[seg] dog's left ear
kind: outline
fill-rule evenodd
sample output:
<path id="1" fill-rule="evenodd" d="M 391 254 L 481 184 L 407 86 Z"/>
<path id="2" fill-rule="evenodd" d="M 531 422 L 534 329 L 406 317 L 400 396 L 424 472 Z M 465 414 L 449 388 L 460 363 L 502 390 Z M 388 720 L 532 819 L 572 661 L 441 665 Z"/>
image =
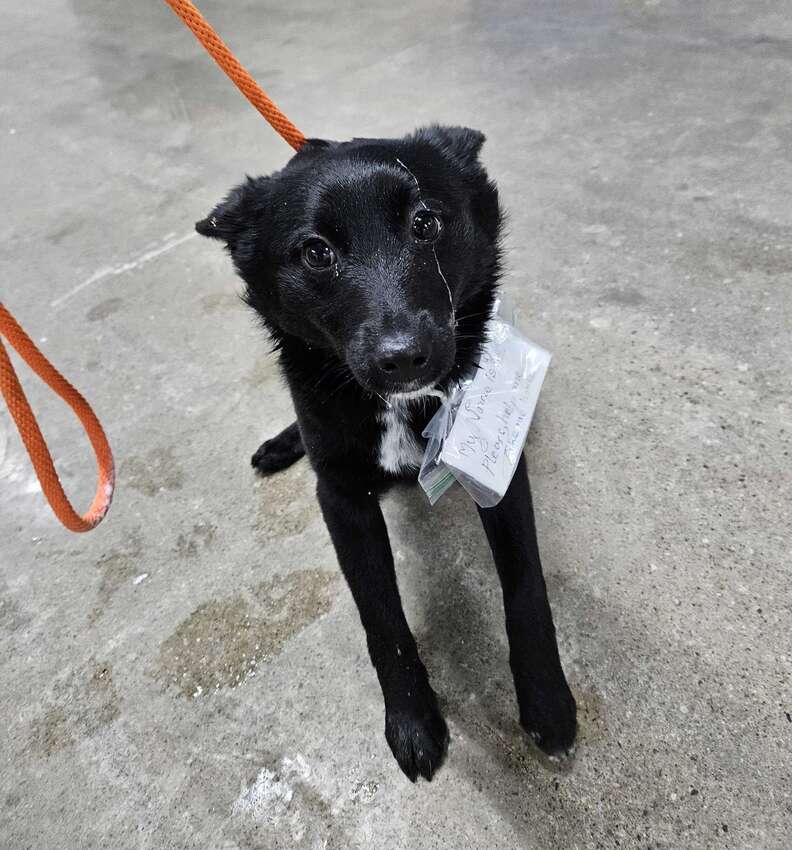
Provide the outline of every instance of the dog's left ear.
<path id="1" fill-rule="evenodd" d="M 195 224 L 196 231 L 203 236 L 220 239 L 232 247 L 250 224 L 256 221 L 263 212 L 262 206 L 266 196 L 266 189 L 269 178 L 264 177 L 254 178 L 247 177 L 246 182 L 234 188 L 212 211 L 207 217 Z"/>
<path id="2" fill-rule="evenodd" d="M 416 133 L 417 138 L 431 142 L 464 166 L 474 166 L 477 162 L 480 151 L 486 137 L 483 133 L 477 130 L 460 126 L 451 126 L 433 125 L 422 129 Z"/>

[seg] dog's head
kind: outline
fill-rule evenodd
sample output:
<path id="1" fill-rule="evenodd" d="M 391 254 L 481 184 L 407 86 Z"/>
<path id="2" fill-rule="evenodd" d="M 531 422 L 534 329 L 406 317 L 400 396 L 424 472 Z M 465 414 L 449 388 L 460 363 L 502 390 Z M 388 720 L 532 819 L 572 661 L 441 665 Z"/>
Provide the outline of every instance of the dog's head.
<path id="1" fill-rule="evenodd" d="M 365 389 L 382 394 L 409 392 L 434 386 L 452 374 L 469 335 L 463 332 L 467 313 L 485 314 L 491 306 L 497 276 L 500 217 L 497 192 L 477 158 L 485 136 L 466 128 L 434 126 L 399 140 L 358 139 L 342 143 L 311 140 L 281 171 L 269 177 L 251 178 L 236 188 L 196 228 L 200 234 L 224 240 L 247 287 L 246 299 L 262 316 L 276 340 L 295 336 L 314 348 L 328 350 L 341 360 Z"/>

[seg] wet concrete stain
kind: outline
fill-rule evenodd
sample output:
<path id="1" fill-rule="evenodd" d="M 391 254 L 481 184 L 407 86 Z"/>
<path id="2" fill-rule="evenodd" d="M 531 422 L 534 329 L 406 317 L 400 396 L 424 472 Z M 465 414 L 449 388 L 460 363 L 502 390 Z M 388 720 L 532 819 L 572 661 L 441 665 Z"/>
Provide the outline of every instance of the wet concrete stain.
<path id="1" fill-rule="evenodd" d="M 21 794 L 17 791 L 12 791 L 5 797 L 4 804 L 4 808 L 10 810 L 14 809 L 22 802 L 22 798 Z"/>
<path id="2" fill-rule="evenodd" d="M 319 519 L 319 510 L 314 493 L 314 478 L 308 462 L 303 459 L 288 469 L 273 476 L 262 479 L 258 488 L 258 507 L 255 532 L 260 541 L 266 543 L 302 534 L 310 523 Z"/>
<path id="3" fill-rule="evenodd" d="M 271 383 L 280 381 L 280 374 L 275 359 L 271 357 L 258 360 L 245 376 L 243 380 L 251 387 L 257 389 Z"/>
<path id="4" fill-rule="evenodd" d="M 116 312 L 120 309 L 124 302 L 122 298 L 118 297 L 110 297 L 100 302 L 87 311 L 86 315 L 87 321 L 96 321 L 104 319 Z"/>
<path id="5" fill-rule="evenodd" d="M 214 540 L 216 532 L 216 526 L 205 522 L 199 522 L 194 524 L 191 531 L 187 533 L 179 533 L 175 547 L 175 552 L 179 557 L 188 558 L 197 556 L 200 550 L 204 548 L 208 548 Z"/>
<path id="6" fill-rule="evenodd" d="M 121 466 L 121 479 L 129 486 L 147 496 L 152 497 L 160 492 L 180 490 L 183 485 L 184 479 L 184 472 L 176 459 L 173 447 L 156 448 L 144 455 L 131 457 Z"/>
<path id="7" fill-rule="evenodd" d="M 69 729 L 68 718 L 62 708 L 55 706 L 47 709 L 41 717 L 36 719 L 31 725 L 30 744 L 32 749 L 41 755 L 49 756 L 56 752 L 69 746 L 75 742 Z"/>
<path id="8" fill-rule="evenodd" d="M 211 293 L 201 297 L 200 302 L 202 309 L 205 314 L 210 315 L 220 311 L 243 308 L 243 302 L 238 294 L 225 292 L 226 293 Z"/>
<path id="9" fill-rule="evenodd" d="M 50 699 L 42 714 L 31 722 L 29 740 L 30 749 L 39 756 L 48 757 L 68 747 L 82 739 L 93 737 L 120 716 L 120 704 L 114 684 L 110 665 L 92 659 L 86 667 L 73 671 L 55 685 Z"/>
<path id="10" fill-rule="evenodd" d="M 331 588 L 338 578 L 337 574 L 319 570 L 307 570 L 282 576 L 276 576 L 245 592 L 223 599 L 207 601 L 198 606 L 161 645 L 155 676 L 163 683 L 175 686 L 184 697 L 193 698 L 224 688 L 234 688 L 253 675 L 261 663 L 278 655 L 289 640 L 329 610 L 333 599 Z"/>
<path id="11" fill-rule="evenodd" d="M 635 289 L 614 287 L 608 289 L 603 293 L 603 297 L 607 302 L 619 305 L 628 306 L 639 306 L 646 303 L 647 299 L 641 292 Z"/>
<path id="12" fill-rule="evenodd" d="M 26 626 L 30 621 L 30 617 L 24 612 L 16 601 L 3 586 L 0 590 L 0 632 L 4 632 L 10 634 Z"/>
<path id="13" fill-rule="evenodd" d="M 142 550 L 142 544 L 139 538 L 133 537 L 129 540 L 126 549 L 114 550 L 101 556 L 96 565 L 100 572 L 101 576 L 95 605 L 89 615 L 89 621 L 92 625 L 102 616 L 120 587 L 131 580 L 137 575 L 145 571 L 141 566 Z"/>
<path id="14" fill-rule="evenodd" d="M 574 688 L 573 692 L 578 706 L 578 735 L 577 742 L 578 746 L 589 745 L 604 738 L 606 731 L 603 700 L 597 692 L 590 688 Z"/>
<path id="15" fill-rule="evenodd" d="M 70 236 L 78 232 L 82 228 L 83 222 L 79 219 L 76 218 L 72 219 L 67 219 L 54 229 L 49 231 L 44 237 L 51 245 L 58 245 Z"/>

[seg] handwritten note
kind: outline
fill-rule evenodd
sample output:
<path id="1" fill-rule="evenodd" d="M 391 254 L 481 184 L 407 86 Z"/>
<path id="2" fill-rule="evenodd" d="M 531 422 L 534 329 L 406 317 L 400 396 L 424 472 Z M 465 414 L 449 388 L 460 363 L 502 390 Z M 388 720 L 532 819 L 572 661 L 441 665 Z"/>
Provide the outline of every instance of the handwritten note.
<path id="1" fill-rule="evenodd" d="M 483 507 L 495 505 L 506 492 L 519 460 L 550 359 L 550 354 L 521 336 L 511 325 L 497 319 L 491 323 L 490 337 L 482 353 L 479 369 L 464 393 L 452 426 L 443 443 L 440 459 Z M 479 489 L 479 497 L 472 492 Z"/>

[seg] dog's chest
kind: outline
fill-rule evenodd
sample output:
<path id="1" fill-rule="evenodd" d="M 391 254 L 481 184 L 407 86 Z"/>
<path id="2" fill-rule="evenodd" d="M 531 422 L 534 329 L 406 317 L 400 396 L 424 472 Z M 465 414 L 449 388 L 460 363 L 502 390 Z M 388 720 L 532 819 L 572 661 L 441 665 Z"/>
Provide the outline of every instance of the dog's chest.
<path id="1" fill-rule="evenodd" d="M 419 469 L 422 461 L 423 451 L 416 438 L 410 423 L 409 411 L 406 404 L 394 403 L 379 415 L 379 419 L 382 429 L 380 440 L 378 462 L 381 468 L 387 472 L 397 474 Z"/>

